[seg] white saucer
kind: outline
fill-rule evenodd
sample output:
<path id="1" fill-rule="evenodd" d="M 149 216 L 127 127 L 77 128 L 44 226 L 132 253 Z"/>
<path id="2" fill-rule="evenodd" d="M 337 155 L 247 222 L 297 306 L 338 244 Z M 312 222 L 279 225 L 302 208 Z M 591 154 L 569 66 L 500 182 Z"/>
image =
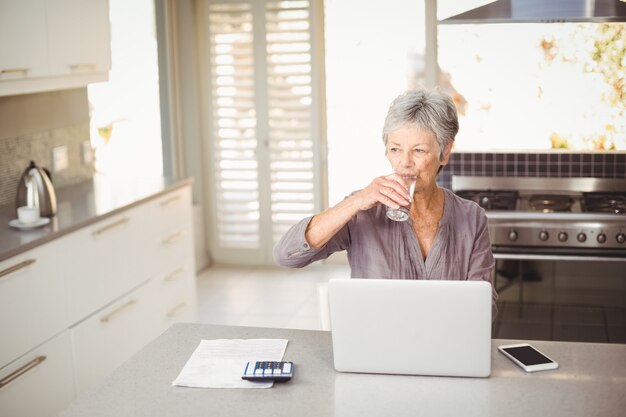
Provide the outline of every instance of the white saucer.
<path id="1" fill-rule="evenodd" d="M 47 224 L 50 222 L 50 218 L 46 217 L 40 217 L 37 221 L 30 223 L 23 223 L 18 220 L 20 219 L 14 219 L 9 222 L 9 225 L 16 228 L 21 229 L 29 229 L 39 227 Z"/>

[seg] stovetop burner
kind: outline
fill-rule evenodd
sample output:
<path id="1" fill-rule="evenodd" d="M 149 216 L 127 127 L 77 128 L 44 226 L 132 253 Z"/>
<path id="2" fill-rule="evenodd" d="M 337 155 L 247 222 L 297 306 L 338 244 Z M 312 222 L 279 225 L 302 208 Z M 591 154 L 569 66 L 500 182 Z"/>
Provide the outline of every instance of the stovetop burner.
<path id="1" fill-rule="evenodd" d="M 518 193 L 517 191 L 502 190 L 462 190 L 455 193 L 461 197 L 475 202 L 483 208 L 487 210 L 515 210 L 517 205 Z"/>
<path id="2" fill-rule="evenodd" d="M 581 208 L 586 212 L 621 214 L 626 214 L 626 193 L 620 192 L 584 192 L 581 201 Z"/>
<path id="3" fill-rule="evenodd" d="M 562 212 L 571 212 L 574 201 L 572 197 L 565 195 L 550 195 L 539 194 L 535 195 L 531 195 L 528 200 L 528 204 L 531 210 L 545 213 Z"/>

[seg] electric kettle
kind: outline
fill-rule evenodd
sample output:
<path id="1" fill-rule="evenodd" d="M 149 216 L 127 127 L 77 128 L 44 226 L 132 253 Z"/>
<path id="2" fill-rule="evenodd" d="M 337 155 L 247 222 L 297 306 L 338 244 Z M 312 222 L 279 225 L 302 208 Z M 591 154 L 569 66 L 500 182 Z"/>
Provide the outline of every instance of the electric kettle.
<path id="1" fill-rule="evenodd" d="M 55 191 L 51 181 L 49 173 L 43 168 L 38 167 L 33 160 L 25 170 L 18 183 L 16 203 L 16 209 L 23 206 L 39 207 L 41 217 L 51 217 L 55 215 L 57 210 L 57 204 Z"/>

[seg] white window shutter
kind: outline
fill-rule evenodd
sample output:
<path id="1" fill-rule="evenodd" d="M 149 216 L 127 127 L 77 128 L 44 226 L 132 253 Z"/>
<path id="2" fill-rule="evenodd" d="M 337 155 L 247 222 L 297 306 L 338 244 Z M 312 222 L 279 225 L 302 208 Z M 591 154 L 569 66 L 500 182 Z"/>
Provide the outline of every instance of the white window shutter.
<path id="1" fill-rule="evenodd" d="M 314 160 L 312 129 L 312 79 L 310 1 L 279 1 L 267 3 L 266 20 L 267 75 L 271 190 L 272 232 L 274 244 L 296 222 L 306 216 L 312 215 L 315 209 Z"/>
<path id="2" fill-rule="evenodd" d="M 254 60 L 253 17 L 250 4 L 243 3 L 209 4 L 210 51 L 211 65 L 212 138 L 215 164 L 212 171 L 215 176 L 216 198 L 214 210 L 217 216 L 217 239 L 220 245 L 226 248 L 258 248 L 260 243 L 259 230 L 259 189 L 256 153 L 258 142 L 255 130 L 257 124 L 254 94 Z"/>
<path id="3" fill-rule="evenodd" d="M 320 177 L 321 107 L 318 94 L 314 91 L 315 79 L 321 72 L 321 63 L 315 59 L 314 12 L 311 1 L 207 1 L 210 77 L 210 135 L 215 193 L 212 203 L 214 224 L 212 228 L 213 257 L 222 262 L 270 263 L 272 246 L 295 222 L 320 210 L 321 192 Z"/>

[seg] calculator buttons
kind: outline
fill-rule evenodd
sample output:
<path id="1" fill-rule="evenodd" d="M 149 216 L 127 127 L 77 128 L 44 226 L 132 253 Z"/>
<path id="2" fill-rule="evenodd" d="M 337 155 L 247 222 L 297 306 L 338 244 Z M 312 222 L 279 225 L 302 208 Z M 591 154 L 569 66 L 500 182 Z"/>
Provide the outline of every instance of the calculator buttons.
<path id="1" fill-rule="evenodd" d="M 247 362 L 242 378 L 251 381 L 288 381 L 293 375 L 293 362 L 264 361 L 258 361 L 254 362 Z"/>

